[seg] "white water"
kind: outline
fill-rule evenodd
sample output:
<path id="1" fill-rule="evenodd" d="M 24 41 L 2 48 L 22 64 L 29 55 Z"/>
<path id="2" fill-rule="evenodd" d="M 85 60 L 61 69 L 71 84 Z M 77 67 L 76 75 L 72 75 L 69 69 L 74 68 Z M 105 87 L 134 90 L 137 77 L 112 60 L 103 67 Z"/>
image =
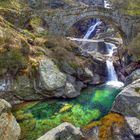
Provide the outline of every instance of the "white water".
<path id="1" fill-rule="evenodd" d="M 104 7 L 107 8 L 111 8 L 109 3 L 108 0 L 105 0 L 104 3 Z"/>
<path id="2" fill-rule="evenodd" d="M 102 22 L 99 20 L 91 26 L 88 30 L 84 37 L 84 39 L 89 39 L 90 35 L 95 31 L 96 27 L 100 25 Z"/>
<path id="3" fill-rule="evenodd" d="M 106 84 L 111 86 L 120 87 L 124 86 L 124 83 L 120 82 L 118 79 L 117 74 L 114 67 L 112 58 L 113 56 L 114 49 L 116 48 L 115 45 L 114 45 L 110 43 L 106 43 L 106 45 L 108 53 L 108 59 L 106 61 L 108 75 L 108 79 L 106 83 Z"/>
<path id="4" fill-rule="evenodd" d="M 113 56 L 114 51 L 116 48 L 116 46 L 115 45 L 110 43 L 106 43 L 106 45 L 108 52 L 108 59 L 106 61 L 108 76 L 108 78 L 106 84 L 114 87 L 118 87 L 119 88 L 124 86 L 124 83 L 120 82 L 118 79 L 117 74 L 114 67 L 112 58 Z M 69 39 L 73 40 L 86 41 L 84 42 L 88 41 L 92 41 L 88 38 L 90 38 L 91 34 L 95 31 L 97 26 L 99 26 L 102 22 L 100 20 L 96 20 L 98 21 L 92 25 L 88 30 L 83 39 L 73 38 L 69 38 Z M 97 43 L 97 40 L 96 41 Z"/>

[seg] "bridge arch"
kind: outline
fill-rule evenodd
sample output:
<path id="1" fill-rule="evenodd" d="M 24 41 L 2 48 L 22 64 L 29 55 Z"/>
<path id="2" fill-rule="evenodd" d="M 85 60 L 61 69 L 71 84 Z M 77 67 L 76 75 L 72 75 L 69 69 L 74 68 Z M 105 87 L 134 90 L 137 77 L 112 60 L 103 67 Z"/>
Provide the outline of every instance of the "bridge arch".
<path id="1" fill-rule="evenodd" d="M 131 31 L 135 30 L 133 28 L 133 23 L 136 21 L 132 19 L 132 18 L 125 15 L 123 15 L 117 11 L 115 11 L 111 9 L 107 9 L 102 7 L 88 6 L 80 6 L 78 7 L 70 7 L 66 9 L 59 10 L 55 12 L 52 14 L 48 13 L 47 15 L 47 11 L 45 11 L 46 19 L 51 19 L 48 21 L 52 21 L 49 24 L 49 30 L 60 35 L 61 35 L 65 36 L 68 30 L 76 23 L 81 20 L 85 18 L 94 18 L 92 17 L 103 19 L 103 20 L 112 24 L 118 29 L 125 40 L 131 40 L 135 34 Z"/>
<path id="2" fill-rule="evenodd" d="M 120 36 L 121 34 L 122 39 L 125 39 L 126 37 L 125 32 L 122 30 L 120 25 L 119 25 L 113 20 L 107 17 L 101 16 L 93 16 L 95 17 L 91 16 L 87 16 L 82 18 L 80 18 L 75 21 L 76 23 L 73 22 L 73 26 L 72 23 L 68 26 L 70 27 L 67 27 L 66 32 L 66 36 L 74 36 L 76 35 L 71 32 L 74 31 L 76 26 L 78 26 L 76 25 L 81 23 L 79 22 L 82 22 L 98 18 L 99 19 L 104 22 L 104 23 L 108 25 L 112 25 L 113 29 L 115 29 L 115 31 L 119 32 Z"/>

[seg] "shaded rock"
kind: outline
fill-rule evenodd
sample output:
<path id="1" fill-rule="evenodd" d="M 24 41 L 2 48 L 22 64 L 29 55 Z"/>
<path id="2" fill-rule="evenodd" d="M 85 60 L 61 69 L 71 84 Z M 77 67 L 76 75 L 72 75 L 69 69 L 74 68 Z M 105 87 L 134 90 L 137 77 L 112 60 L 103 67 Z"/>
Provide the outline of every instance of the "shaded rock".
<path id="1" fill-rule="evenodd" d="M 0 99 L 0 140 L 18 140 L 20 135 L 20 131 L 21 132 L 19 124 L 17 123 L 15 118 L 10 111 L 11 109 L 11 105 L 9 103 L 2 99 Z"/>
<path id="2" fill-rule="evenodd" d="M 104 82 L 98 74 L 94 74 L 93 81 L 92 79 L 92 84 L 96 84 L 94 85 L 98 84 L 102 84 L 100 83 Z"/>
<path id="3" fill-rule="evenodd" d="M 126 124 L 125 126 L 121 128 L 117 126 L 113 125 L 112 128 L 112 138 L 109 140 L 135 140 L 135 139 L 132 132 L 128 126 Z"/>
<path id="4" fill-rule="evenodd" d="M 140 120 L 138 118 L 134 117 L 128 117 L 126 116 L 125 118 L 127 122 L 127 123 L 132 131 L 133 131 L 133 134 L 137 136 L 138 134 L 140 137 Z"/>
<path id="5" fill-rule="evenodd" d="M 126 76 L 125 85 L 127 85 L 131 83 L 136 80 L 140 79 L 140 69 L 138 69 L 134 71 L 127 77 Z"/>
<path id="6" fill-rule="evenodd" d="M 72 74 L 76 73 L 76 70 L 69 65 L 68 63 L 64 62 L 61 64 L 61 66 L 64 72 L 68 74 Z"/>
<path id="7" fill-rule="evenodd" d="M 139 116 L 140 112 L 140 80 L 136 80 L 138 81 L 135 81 L 131 84 L 124 88 L 124 90 L 122 90 L 122 91 L 116 98 L 114 104 L 112 108 L 112 111 L 119 113 L 125 116 L 135 117 L 139 119 L 140 119 L 140 114 Z"/>
<path id="8" fill-rule="evenodd" d="M 40 78 L 41 88 L 42 88 L 48 91 L 52 91 L 62 87 L 65 85 L 66 81 L 66 75 L 59 71 L 59 70 L 52 60 L 48 59 L 44 59 L 46 60 L 41 60 L 40 63 L 39 70 Z"/>
<path id="9" fill-rule="evenodd" d="M 84 138 L 82 134 L 79 129 L 74 127 L 74 126 L 69 123 L 62 123 L 62 124 L 46 133 L 46 134 L 39 138 L 38 140 L 59 140 L 57 139 L 62 140 L 84 140 Z"/>
<path id="10" fill-rule="evenodd" d="M 39 99 L 37 100 L 41 99 L 41 97 L 35 93 L 34 87 L 33 85 L 33 81 L 31 79 L 30 80 L 28 76 L 24 75 L 22 76 L 18 76 L 16 80 L 15 79 L 14 84 L 13 86 L 15 94 L 20 97 L 26 100 L 26 99 L 29 100 L 34 100 Z"/>
<path id="11" fill-rule="evenodd" d="M 72 86 L 72 84 L 67 82 L 65 88 L 65 96 L 69 98 L 71 98 L 76 97 L 80 95 L 80 89 L 78 92 L 75 88 L 73 84 Z"/>

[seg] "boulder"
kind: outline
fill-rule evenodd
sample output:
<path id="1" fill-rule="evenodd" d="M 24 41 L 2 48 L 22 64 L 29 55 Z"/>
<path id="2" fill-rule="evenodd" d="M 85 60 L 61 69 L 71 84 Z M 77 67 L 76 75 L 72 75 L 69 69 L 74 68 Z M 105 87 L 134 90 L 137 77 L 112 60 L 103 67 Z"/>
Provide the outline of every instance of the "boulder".
<path id="1" fill-rule="evenodd" d="M 112 111 L 115 112 L 119 113 L 125 116 L 135 117 L 139 119 L 140 119 L 140 80 L 136 80 L 138 81 L 135 81 L 131 84 L 124 88 L 120 94 L 116 97 L 114 104 L 112 108 Z"/>
<path id="2" fill-rule="evenodd" d="M 67 81 L 65 88 L 65 95 L 63 95 L 69 98 L 73 98 L 76 97 L 80 95 L 80 91 L 78 91 L 75 89 L 74 85 L 68 82 Z"/>
<path id="3" fill-rule="evenodd" d="M 112 111 L 115 112 L 122 114 L 124 116 L 127 123 L 130 129 L 132 130 L 133 134 L 134 135 L 136 140 L 139 140 L 140 138 L 140 79 L 138 80 L 137 80 L 132 83 L 126 87 L 124 89 L 116 98 L 114 104 L 112 108 Z"/>
<path id="4" fill-rule="evenodd" d="M 127 123 L 132 131 L 134 132 L 132 133 L 136 136 L 140 136 L 140 120 L 138 118 L 134 117 L 128 117 L 126 116 L 125 118 Z"/>
<path id="5" fill-rule="evenodd" d="M 135 140 L 135 138 L 132 132 L 128 126 L 126 125 L 123 126 L 125 127 L 121 127 L 113 125 L 112 128 L 112 138 L 111 136 L 110 140 Z"/>
<path id="6" fill-rule="evenodd" d="M 15 117 L 12 115 L 11 110 L 11 105 L 9 103 L 2 99 L 0 99 L 0 140 L 18 140 L 20 136 L 20 132 L 21 132 L 19 124 L 17 123 Z"/>
<path id="7" fill-rule="evenodd" d="M 60 72 L 58 68 L 54 63 L 52 60 L 48 59 L 45 59 L 40 61 L 39 70 L 40 80 L 41 88 L 48 91 L 52 91 L 57 89 L 60 88 L 64 87 L 66 82 L 66 75 L 64 73 Z"/>
<path id="8" fill-rule="evenodd" d="M 126 76 L 125 85 L 127 85 L 138 79 L 140 79 L 140 69 L 138 69 L 134 71 L 127 77 Z"/>
<path id="9" fill-rule="evenodd" d="M 85 140 L 81 132 L 78 128 L 76 128 L 71 124 L 66 122 L 64 123 L 63 123 L 57 127 L 51 130 L 37 140 L 59 140 L 57 139 L 62 140 Z"/>

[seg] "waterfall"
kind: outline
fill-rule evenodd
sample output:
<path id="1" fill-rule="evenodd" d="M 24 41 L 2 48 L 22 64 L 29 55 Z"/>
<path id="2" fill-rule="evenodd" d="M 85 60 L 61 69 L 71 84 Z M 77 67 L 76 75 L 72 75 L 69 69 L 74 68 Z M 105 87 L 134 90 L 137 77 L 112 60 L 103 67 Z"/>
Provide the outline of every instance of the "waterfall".
<path id="1" fill-rule="evenodd" d="M 108 59 L 106 61 L 108 76 L 107 83 L 105 84 L 117 87 L 121 87 L 125 85 L 124 84 L 118 80 L 117 74 L 114 67 L 112 58 L 113 56 L 114 49 L 117 47 L 115 45 L 110 43 L 106 43 L 106 46 L 108 54 L 107 57 L 108 55 Z"/>
<path id="2" fill-rule="evenodd" d="M 100 25 L 102 22 L 99 20 L 97 20 L 95 24 L 95 21 L 93 24 L 88 30 L 83 38 L 85 39 L 89 39 L 91 35 L 96 29 L 96 27 Z"/>
<path id="3" fill-rule="evenodd" d="M 10 91 L 12 83 L 13 83 L 13 79 L 12 79 L 11 75 L 7 74 L 8 75 L 5 75 L 4 79 L 0 80 L 0 92 Z"/>

